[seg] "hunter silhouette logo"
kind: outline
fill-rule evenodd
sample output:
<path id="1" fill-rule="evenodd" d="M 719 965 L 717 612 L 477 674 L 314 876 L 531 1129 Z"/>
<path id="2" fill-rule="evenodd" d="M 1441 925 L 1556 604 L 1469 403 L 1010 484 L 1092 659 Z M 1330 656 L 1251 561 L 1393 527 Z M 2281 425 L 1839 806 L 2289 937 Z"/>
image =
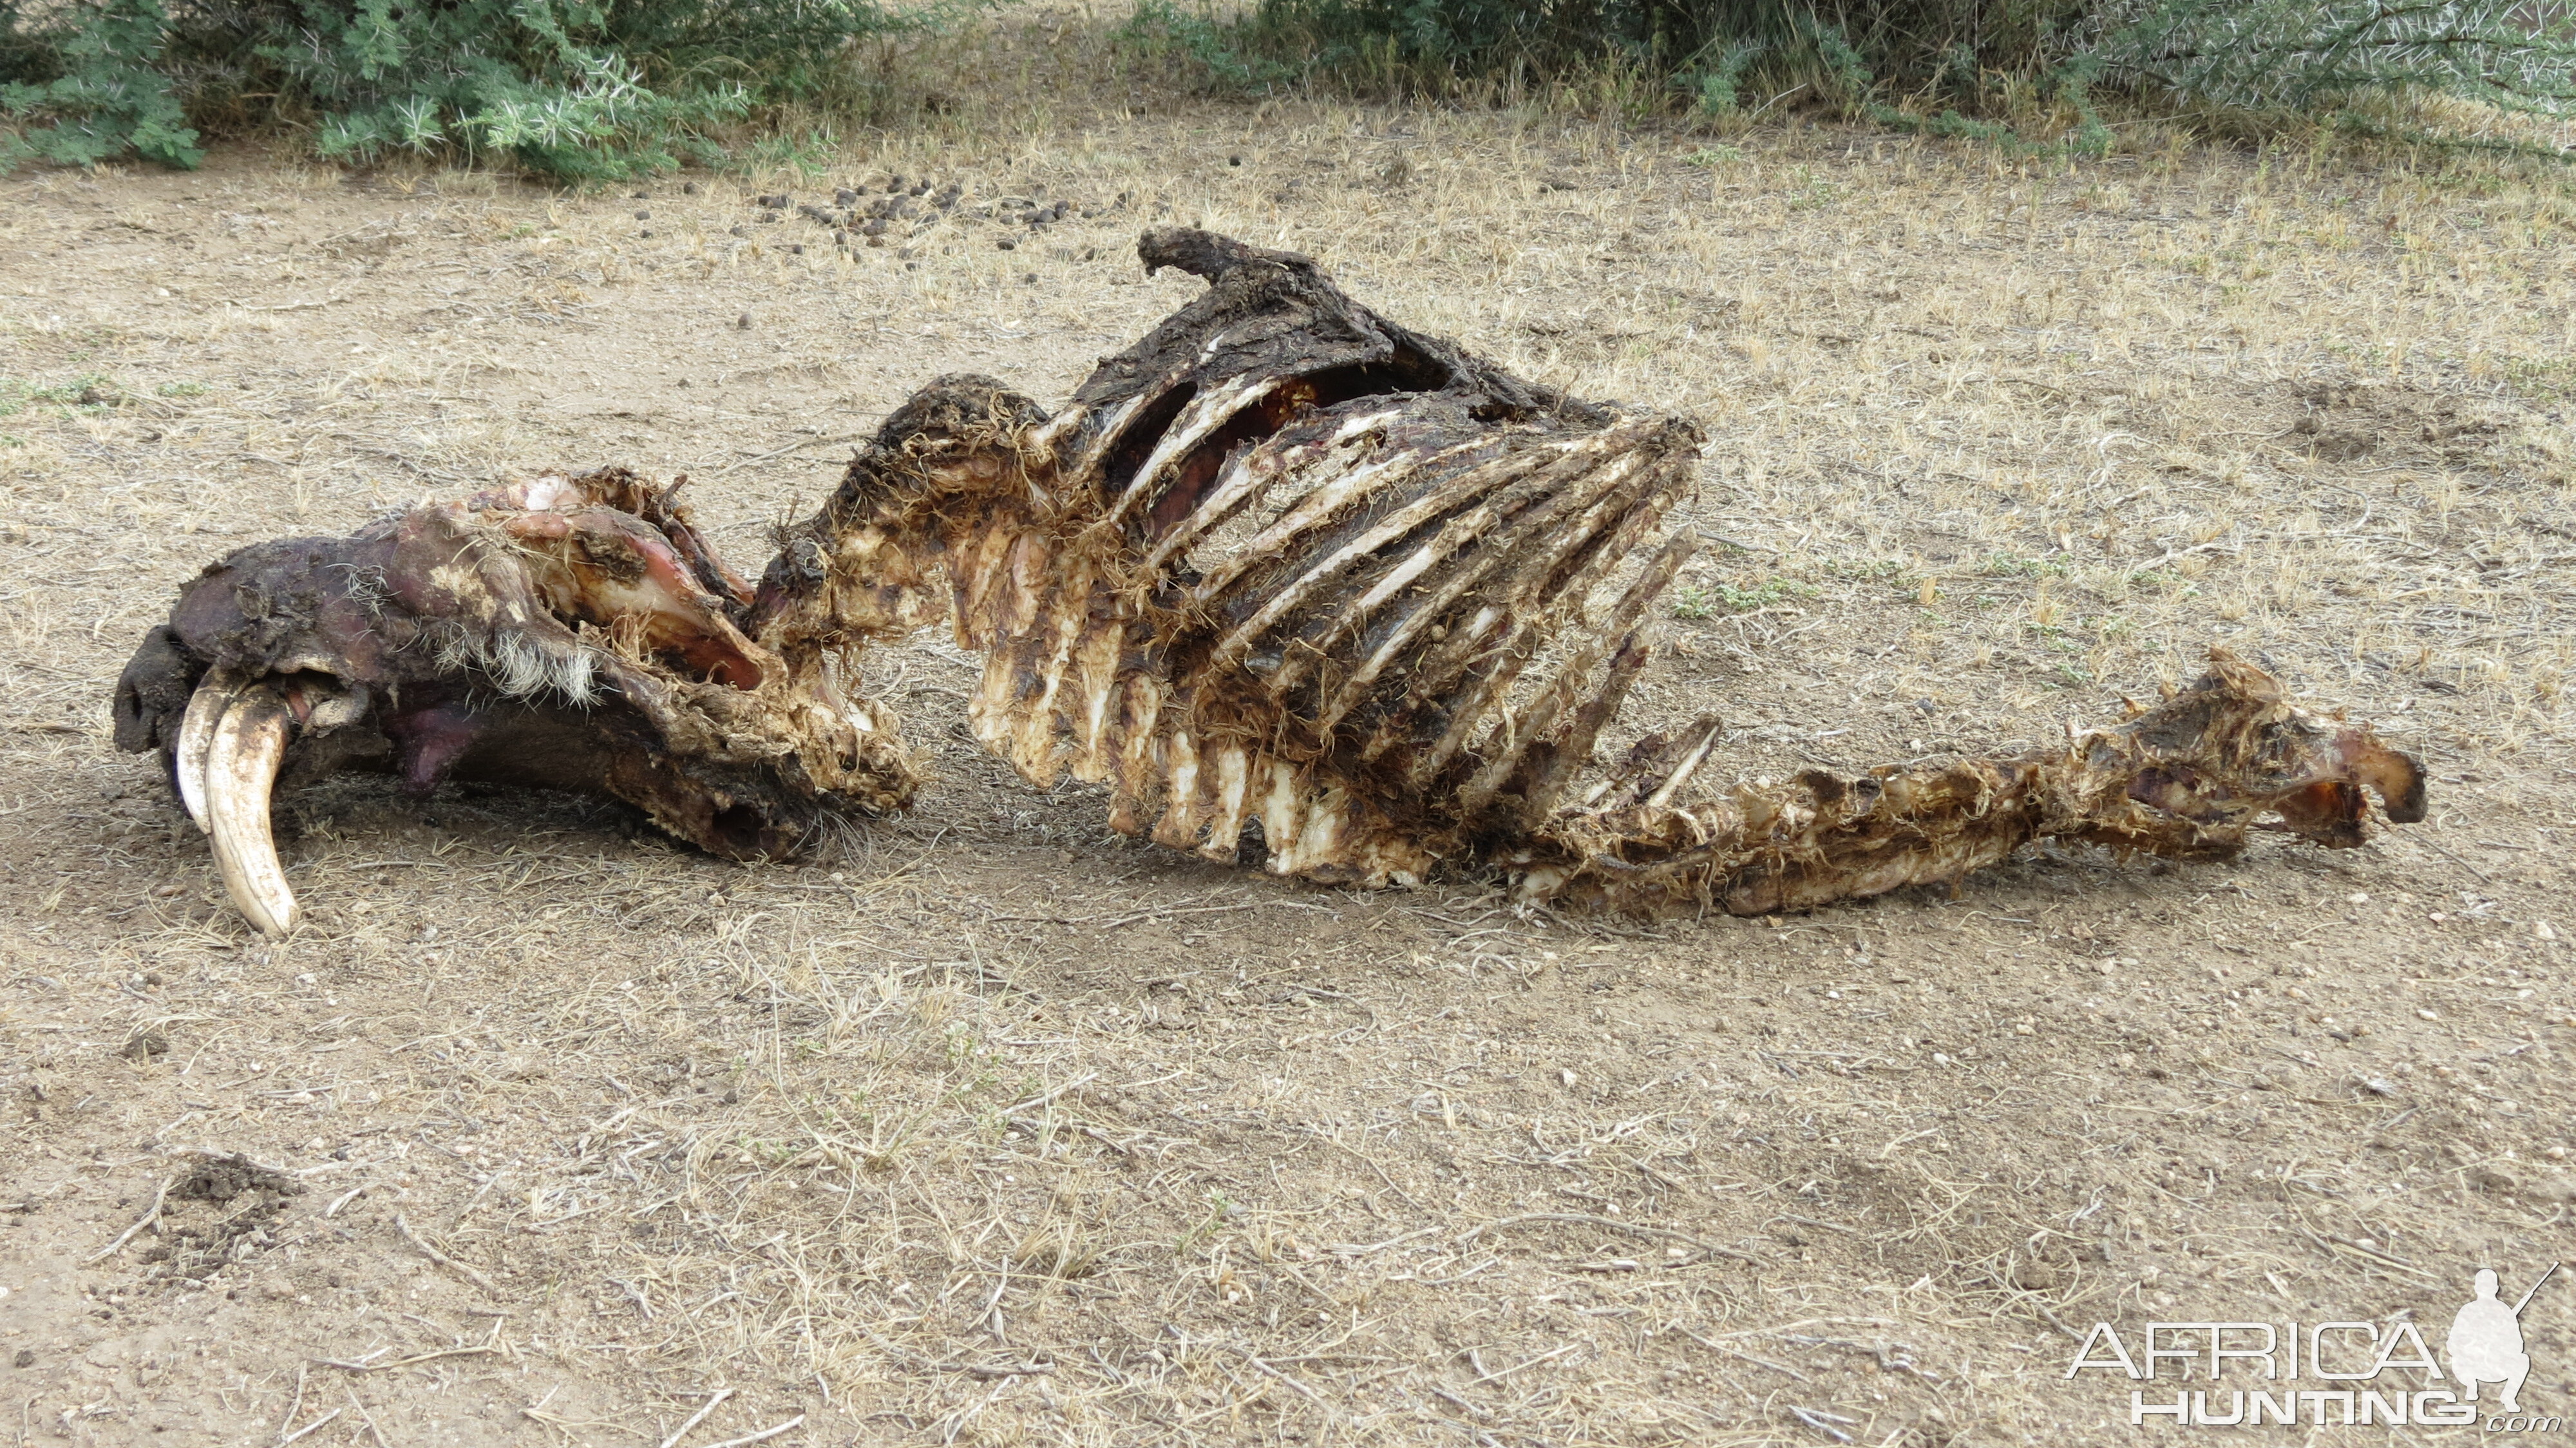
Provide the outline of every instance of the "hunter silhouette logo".
<path id="1" fill-rule="evenodd" d="M 2492 1269 L 2479 1269 L 2474 1278 L 2475 1297 L 2457 1312 L 2445 1347 L 2453 1376 L 2461 1382 L 2467 1402 L 2478 1401 L 2480 1383 L 2501 1383 L 2500 1407 L 2506 1414 L 2519 1413 L 2518 1394 L 2528 1375 L 2531 1361 L 2524 1350 L 2520 1314 L 2560 1264 L 2554 1263 L 2509 1310 L 2497 1297 L 2499 1277 Z"/>
<path id="2" fill-rule="evenodd" d="M 2148 1323 L 2134 1350 L 2109 1323 L 2096 1323 L 2065 1372 L 2070 1380 L 2088 1370 L 2110 1370 L 2137 1382 L 2182 1379 L 2181 1391 L 2132 1388 L 2128 1407 L 2132 1426 L 2163 1418 L 2177 1426 L 2382 1425 L 2469 1426 L 2483 1420 L 2487 1432 L 2563 1432 L 2566 1418 L 2525 1414 L 2518 1397 L 2533 1367 L 2523 1329 L 2523 1313 L 2561 1264 L 2553 1263 L 2510 1305 L 2499 1296 L 2500 1274 L 2481 1267 L 2472 1279 L 2473 1297 L 2455 1312 L 2439 1361 L 2407 1312 L 2384 1319 L 2297 1323 L 2197 1321 Z M 2485 1404 L 2480 1401 L 2482 1386 L 2496 1389 Z"/>

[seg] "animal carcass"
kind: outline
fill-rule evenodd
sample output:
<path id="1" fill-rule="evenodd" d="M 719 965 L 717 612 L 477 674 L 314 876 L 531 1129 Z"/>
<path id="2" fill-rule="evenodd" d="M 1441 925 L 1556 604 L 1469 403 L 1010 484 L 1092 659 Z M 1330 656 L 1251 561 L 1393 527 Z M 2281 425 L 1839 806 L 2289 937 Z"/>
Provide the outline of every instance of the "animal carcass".
<path id="1" fill-rule="evenodd" d="M 833 811 L 901 808 L 919 777 L 883 710 L 842 692 L 846 656 L 939 623 L 987 660 L 966 712 L 976 738 L 1041 787 L 1067 774 L 1106 786 L 1112 826 L 1177 849 L 1312 879 L 1382 886 L 1456 868 L 1502 870 L 1524 898 L 1577 898 L 1624 908 L 1786 909 L 1959 877 L 2043 836 L 2194 859 L 2232 853 L 2264 817 L 2323 845 L 2359 842 L 2371 789 L 2399 822 L 2422 815 L 2421 771 L 2367 730 L 2293 708 L 2263 672 L 2222 653 L 2192 688 L 2122 724 L 2030 757 L 1702 789 L 1721 730 L 1712 716 L 1593 770 L 1594 744 L 1653 655 L 1654 607 L 1692 545 L 1672 513 L 1695 479 L 1701 438 L 1686 422 L 1541 389 L 1356 305 L 1308 259 L 1179 228 L 1145 235 L 1142 259 L 1206 278 L 1208 291 L 1093 373 L 1058 414 L 986 377 L 943 377 L 895 411 L 815 516 L 792 528 L 754 595 L 734 583 L 669 503 L 619 472 L 406 515 L 355 539 L 247 549 L 191 588 L 119 686 L 120 741 L 169 750 L 183 799 L 206 802 L 226 875 L 253 921 L 282 929 L 273 853 L 247 820 L 275 767 L 386 760 L 421 787 L 448 770 L 601 791 L 639 802 L 675 833 L 725 855 L 781 854 Z M 425 709 L 472 741 L 509 739 L 505 760 L 412 721 Z M 379 628 L 419 644 L 356 646 Z"/>

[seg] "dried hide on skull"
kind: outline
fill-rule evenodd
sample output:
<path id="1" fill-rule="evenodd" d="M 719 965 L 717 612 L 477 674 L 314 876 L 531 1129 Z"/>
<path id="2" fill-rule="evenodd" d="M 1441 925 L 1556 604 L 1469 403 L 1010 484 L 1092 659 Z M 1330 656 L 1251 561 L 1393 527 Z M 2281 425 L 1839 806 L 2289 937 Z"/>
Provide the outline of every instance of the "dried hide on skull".
<path id="1" fill-rule="evenodd" d="M 1355 305 L 1308 259 L 1179 228 L 1146 235 L 1142 259 L 1205 277 L 1210 288 L 1127 353 L 1104 362 L 1055 417 L 985 377 L 942 378 L 894 416 L 764 577 L 750 629 L 790 661 L 945 617 L 988 664 L 968 707 L 975 736 L 1041 787 L 1066 774 L 1109 786 L 1112 826 L 1174 848 L 1307 878 L 1373 884 L 1414 881 L 1442 863 L 1502 866 L 1524 898 L 1575 897 L 1623 908 L 1787 909 L 1959 877 L 2045 835 L 2193 859 L 2233 853 L 2260 815 L 2323 845 L 2359 843 L 2368 785 L 2400 822 L 2422 817 L 2421 771 L 2369 733 L 2287 706 L 2266 674 L 2221 653 L 2206 678 L 2160 708 L 2048 756 L 1735 787 L 1712 800 L 1693 788 L 1720 732 L 1714 719 L 1638 745 L 1610 775 L 1575 793 L 1596 741 L 1651 655 L 1650 610 L 1688 553 L 1690 536 L 1666 518 L 1695 475 L 1700 436 L 1680 420 L 1580 402 L 1527 383 Z"/>
<path id="2" fill-rule="evenodd" d="M 1209 289 L 1087 380 L 1057 415 L 982 376 L 940 378 L 893 413 L 816 516 L 787 530 L 755 596 L 716 563 L 680 509 L 621 471 L 555 480 L 398 516 L 346 540 L 291 540 L 243 550 L 191 585 L 127 670 L 116 700 L 120 744 L 164 750 L 245 914 L 272 931 L 292 926 L 294 909 L 266 831 L 271 782 L 354 766 L 392 769 L 420 790 L 447 776 L 582 789 L 636 802 L 673 833 L 730 858 L 784 855 L 836 811 L 902 808 L 920 779 L 883 709 L 843 697 L 837 667 L 852 651 L 943 622 L 987 663 L 967 708 L 973 735 L 1039 787 L 1069 776 L 1106 786 L 1113 827 L 1173 848 L 1308 879 L 1374 885 L 1419 881 L 1439 868 L 1500 869 L 1522 895 L 1637 909 L 1782 910 L 1959 877 L 2043 836 L 2192 859 L 2230 854 L 2266 821 L 2324 845 L 2359 843 L 2371 789 L 2399 822 L 2422 817 L 2421 771 L 2368 731 L 2291 707 L 2264 673 L 2221 653 L 2207 677 L 2158 708 L 2039 756 L 1704 788 L 1720 728 L 1712 716 L 1592 772 L 1594 744 L 1653 655 L 1653 611 L 1693 537 L 1670 518 L 1698 470 L 1700 434 L 1680 419 L 1566 398 L 1357 306 L 1308 259 L 1179 228 L 1146 234 L 1142 259 L 1204 277 Z"/>
<path id="3" fill-rule="evenodd" d="M 392 772 L 419 795 L 448 778 L 590 792 L 634 803 L 670 832 L 729 859 L 783 857 L 839 812 L 902 809 L 921 778 L 885 710 L 847 700 L 832 682 L 830 655 L 812 656 L 802 673 L 742 634 L 727 613 L 748 600 L 748 589 L 715 559 L 679 504 L 621 469 L 572 478 L 556 477 L 387 517 L 347 538 L 283 539 L 239 550 L 186 586 L 168 622 L 150 632 L 120 678 L 113 707 L 119 747 L 163 752 L 186 810 L 207 833 L 231 897 L 257 928 L 283 935 L 299 916 L 270 835 L 271 794 L 346 768 Z"/>

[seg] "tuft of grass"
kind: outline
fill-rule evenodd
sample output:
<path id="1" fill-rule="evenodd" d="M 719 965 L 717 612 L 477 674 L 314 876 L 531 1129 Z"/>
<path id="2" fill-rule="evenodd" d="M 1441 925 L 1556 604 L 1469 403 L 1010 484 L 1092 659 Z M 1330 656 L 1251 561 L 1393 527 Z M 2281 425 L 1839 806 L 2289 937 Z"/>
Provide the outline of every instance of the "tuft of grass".
<path id="1" fill-rule="evenodd" d="M 1980 570 L 1988 577 L 2036 579 L 2064 579 L 2072 573 L 2069 564 L 2060 559 L 2027 556 L 2007 551 L 1989 553 Z"/>
<path id="2" fill-rule="evenodd" d="M 809 181 L 833 169 L 842 152 L 842 142 L 836 128 L 827 123 L 780 130 L 758 137 L 737 148 L 724 162 L 725 168 L 746 176 L 763 177 L 784 173 Z"/>
<path id="3" fill-rule="evenodd" d="M 2576 399 L 2576 357 L 2514 357 L 2503 360 L 2503 373 L 2510 384 L 2525 394 L 2558 400 Z"/>
<path id="4" fill-rule="evenodd" d="M 1686 619 L 1703 619 L 1714 616 L 1720 608 L 1737 615 L 1780 606 L 1793 599 L 1810 600 L 1819 597 L 1822 591 L 1814 585 L 1774 576 L 1748 588 L 1722 582 L 1713 586 L 1686 586 L 1673 590 L 1671 608 L 1675 616 Z"/>
<path id="5" fill-rule="evenodd" d="M 127 396 L 108 375 L 86 372 L 61 383 L 45 384 L 21 378 L 0 377 L 0 417 L 10 416 L 37 406 L 49 406 L 64 416 L 95 415 L 115 409 Z"/>

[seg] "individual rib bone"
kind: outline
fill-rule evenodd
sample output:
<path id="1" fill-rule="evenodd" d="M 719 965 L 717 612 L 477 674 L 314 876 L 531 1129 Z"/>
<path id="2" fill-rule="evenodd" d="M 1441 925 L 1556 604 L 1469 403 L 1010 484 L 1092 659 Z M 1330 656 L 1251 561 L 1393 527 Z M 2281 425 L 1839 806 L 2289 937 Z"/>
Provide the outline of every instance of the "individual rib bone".
<path id="1" fill-rule="evenodd" d="M 204 764 L 206 828 L 219 870 L 231 898 L 254 927 L 275 938 L 290 934 L 301 915 L 277 854 L 271 830 L 270 799 L 294 722 L 288 704 L 269 688 L 255 684 L 231 695 L 211 733 Z"/>

